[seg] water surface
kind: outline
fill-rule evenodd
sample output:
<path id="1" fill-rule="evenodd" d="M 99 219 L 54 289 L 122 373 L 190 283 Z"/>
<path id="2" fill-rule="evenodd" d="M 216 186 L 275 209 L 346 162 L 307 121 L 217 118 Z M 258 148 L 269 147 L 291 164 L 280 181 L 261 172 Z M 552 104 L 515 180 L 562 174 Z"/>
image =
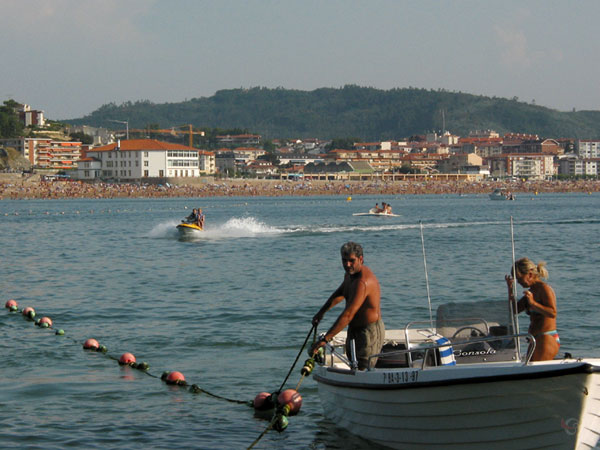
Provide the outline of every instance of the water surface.
<path id="1" fill-rule="evenodd" d="M 128 351 L 150 364 L 150 373 L 159 376 L 163 371 L 178 370 L 188 381 L 216 394 L 240 401 L 252 400 L 257 393 L 279 388 L 311 327 L 310 319 L 343 278 L 338 248 L 346 241 L 355 240 L 365 247 L 365 263 L 373 269 L 382 284 L 382 311 L 387 328 L 401 328 L 409 321 L 429 319 L 428 304 L 419 222 L 422 222 L 432 306 L 446 302 L 506 299 L 504 278 L 512 261 L 510 219 L 513 215 L 516 255 L 547 261 L 551 284 L 557 293 L 562 349 L 580 356 L 599 356 L 600 318 L 598 303 L 600 195 L 546 194 L 537 196 L 521 195 L 516 202 L 492 202 L 485 196 L 354 196 L 350 203 L 346 197 L 68 200 L 0 201 L 0 288 L 3 303 L 10 298 L 36 309 L 38 317 L 49 316 L 67 335 L 60 337 L 4 310 L 0 315 L 0 446 L 27 448 L 247 448 L 268 425 L 248 407 L 166 385 L 158 379 L 128 367 L 120 367 L 112 358 Z M 340 430 L 323 417 L 315 382 L 309 378 L 299 386 L 304 402 L 301 413 L 293 418 L 284 433 L 268 432 L 257 448 L 366 448 L 369 444 Z M 207 231 L 197 240 L 179 241 L 175 226 L 194 207 L 202 207 L 207 216 Z M 391 203 L 398 218 L 351 216 L 383 201 Z M 80 343 L 93 337 L 109 348 L 109 355 L 83 351 Z M 286 387 L 294 387 L 301 377 L 297 366 Z M 325 327 L 336 317 L 335 309 L 326 316 Z"/>

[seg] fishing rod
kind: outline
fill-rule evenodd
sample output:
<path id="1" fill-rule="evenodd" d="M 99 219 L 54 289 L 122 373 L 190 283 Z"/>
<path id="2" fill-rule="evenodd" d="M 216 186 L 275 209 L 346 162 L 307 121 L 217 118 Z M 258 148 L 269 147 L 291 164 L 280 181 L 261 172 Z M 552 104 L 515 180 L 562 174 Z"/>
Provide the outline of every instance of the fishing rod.
<path id="1" fill-rule="evenodd" d="M 514 334 L 519 334 L 518 311 L 518 307 L 516 301 L 517 296 L 516 277 L 516 263 L 515 252 L 514 229 L 513 216 L 510 216 L 511 243 L 512 251 L 512 277 L 513 281 L 512 284 L 513 296 L 514 302 L 510 302 L 513 331 Z M 517 356 L 520 361 L 520 342 L 518 338 L 516 338 Z"/>
<path id="2" fill-rule="evenodd" d="M 425 250 L 424 241 L 423 226 L 422 221 L 419 221 L 420 227 L 420 231 L 422 246 L 422 250 L 424 265 L 426 285 L 427 294 L 429 311 L 430 321 L 430 325 L 433 332 L 433 326 L 432 309 L 431 304 L 430 291 L 427 266 Z"/>

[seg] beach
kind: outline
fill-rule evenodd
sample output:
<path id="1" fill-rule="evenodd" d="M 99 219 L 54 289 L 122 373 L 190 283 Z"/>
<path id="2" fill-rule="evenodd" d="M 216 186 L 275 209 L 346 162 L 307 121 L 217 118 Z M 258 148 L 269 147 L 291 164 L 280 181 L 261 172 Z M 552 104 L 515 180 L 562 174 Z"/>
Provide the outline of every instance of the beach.
<path id="1" fill-rule="evenodd" d="M 579 192 L 588 193 L 600 191 L 600 180 L 568 180 L 507 182 L 501 181 L 463 181 L 443 180 L 409 181 L 405 180 L 387 181 L 346 181 L 305 180 L 293 181 L 287 180 L 199 178 L 195 179 L 183 178 L 172 180 L 164 184 L 126 183 L 91 183 L 79 181 L 43 181 L 39 174 L 0 173 L 0 200 L 13 199 L 107 198 L 144 198 L 199 197 L 261 196 L 275 197 L 282 196 L 341 195 L 408 195 L 431 194 L 485 194 L 501 187 L 508 189 L 517 195 L 556 192 Z"/>

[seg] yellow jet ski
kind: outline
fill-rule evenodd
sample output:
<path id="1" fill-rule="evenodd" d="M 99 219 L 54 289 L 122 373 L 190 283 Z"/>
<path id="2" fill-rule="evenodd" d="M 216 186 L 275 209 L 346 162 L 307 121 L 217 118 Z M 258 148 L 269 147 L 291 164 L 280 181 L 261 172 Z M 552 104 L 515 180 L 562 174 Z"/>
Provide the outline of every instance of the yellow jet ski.
<path id="1" fill-rule="evenodd" d="M 203 231 L 203 228 L 201 227 L 196 223 L 187 223 L 183 222 L 179 224 L 175 227 L 179 230 L 180 237 L 188 237 L 196 235 L 198 233 Z"/>

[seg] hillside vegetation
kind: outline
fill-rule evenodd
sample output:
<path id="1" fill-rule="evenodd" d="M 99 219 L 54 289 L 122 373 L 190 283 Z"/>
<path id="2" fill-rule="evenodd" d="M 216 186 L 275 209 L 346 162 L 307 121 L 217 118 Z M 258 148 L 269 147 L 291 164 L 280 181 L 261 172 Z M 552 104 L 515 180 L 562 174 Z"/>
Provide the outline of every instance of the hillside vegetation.
<path id="1" fill-rule="evenodd" d="M 537 134 L 541 137 L 591 139 L 600 138 L 600 111 L 563 112 L 510 99 L 482 96 L 460 93 L 409 88 L 385 90 L 350 85 L 342 88 L 323 88 L 311 91 L 260 88 L 221 90 L 210 97 L 193 99 L 184 102 L 157 104 L 147 101 L 129 102 L 119 105 L 107 104 L 83 118 L 64 121 L 73 124 L 115 128 L 114 120 L 129 120 L 129 128 L 142 128 L 159 125 L 163 127 L 191 124 L 198 128 L 236 128 L 263 135 L 267 139 L 279 138 L 312 137 L 327 139 L 354 135 L 365 140 L 391 140 L 442 129 L 444 116 L 446 131 L 465 136 L 472 130 L 491 129 L 501 133 L 509 132 Z"/>

